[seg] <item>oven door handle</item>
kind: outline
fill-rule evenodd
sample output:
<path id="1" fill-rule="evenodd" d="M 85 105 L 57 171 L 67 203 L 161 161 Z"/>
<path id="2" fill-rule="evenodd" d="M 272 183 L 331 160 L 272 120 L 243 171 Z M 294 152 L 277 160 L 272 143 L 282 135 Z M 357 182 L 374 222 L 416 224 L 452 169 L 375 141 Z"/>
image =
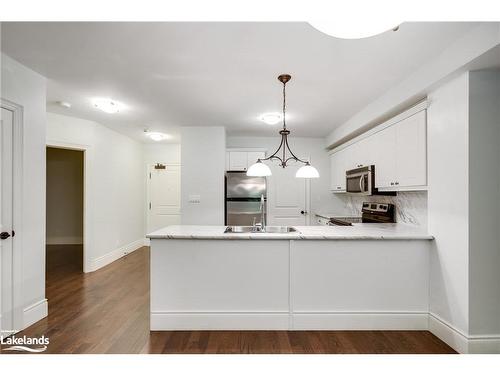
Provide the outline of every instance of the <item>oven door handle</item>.
<path id="1" fill-rule="evenodd" d="M 364 193 L 365 192 L 364 187 L 365 189 L 364 184 L 364 176 L 362 176 L 361 175 L 359 184 L 360 188 L 360 192 Z"/>

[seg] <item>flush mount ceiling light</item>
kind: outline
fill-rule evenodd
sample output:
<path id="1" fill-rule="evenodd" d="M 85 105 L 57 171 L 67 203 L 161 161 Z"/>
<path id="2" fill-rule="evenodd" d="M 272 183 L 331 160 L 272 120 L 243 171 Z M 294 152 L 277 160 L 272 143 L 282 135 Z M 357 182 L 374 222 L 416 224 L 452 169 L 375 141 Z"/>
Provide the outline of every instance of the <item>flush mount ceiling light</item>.
<path id="1" fill-rule="evenodd" d="M 260 116 L 260 120 L 269 125 L 274 125 L 280 122 L 282 118 L 282 116 L 280 113 L 274 112 L 276 113 L 265 113 Z"/>
<path id="2" fill-rule="evenodd" d="M 71 103 L 64 101 L 57 101 L 56 103 L 60 106 L 64 108 L 71 108 Z"/>
<path id="3" fill-rule="evenodd" d="M 365 38 L 377 35 L 390 30 L 398 31 L 400 22 L 394 21 L 381 20 L 375 17 L 371 17 L 370 19 L 365 19 L 360 22 L 354 23 L 347 19 L 345 21 L 324 19 L 312 21 L 308 21 L 310 25 L 317 30 L 323 33 L 337 38 L 346 39 L 358 39 Z"/>
<path id="4" fill-rule="evenodd" d="M 286 127 L 286 83 L 291 80 L 291 76 L 287 74 L 283 74 L 278 77 L 278 79 L 283 85 L 283 101 L 282 114 L 283 128 L 278 132 L 281 136 L 281 142 L 277 150 L 269 157 L 257 160 L 255 164 L 251 165 L 247 171 L 247 176 L 270 176 L 272 173 L 269 167 L 261 162 L 267 160 L 271 161 L 275 160 L 279 161 L 279 165 L 283 168 L 287 167 L 289 162 L 293 161 L 305 164 L 296 172 L 296 177 L 301 178 L 318 178 L 319 174 L 317 170 L 309 164 L 309 162 L 298 158 L 291 150 L 288 143 L 288 136 L 290 132 Z"/>
<path id="5" fill-rule="evenodd" d="M 165 140 L 170 138 L 171 137 L 167 134 L 159 132 L 151 132 L 147 130 L 145 130 L 146 135 L 151 139 L 155 141 L 160 141 Z"/>
<path id="6" fill-rule="evenodd" d="M 99 109 L 106 113 L 111 114 L 117 113 L 124 109 L 125 107 L 123 103 L 118 102 L 118 101 L 107 98 L 96 98 L 92 100 L 94 107 Z"/>

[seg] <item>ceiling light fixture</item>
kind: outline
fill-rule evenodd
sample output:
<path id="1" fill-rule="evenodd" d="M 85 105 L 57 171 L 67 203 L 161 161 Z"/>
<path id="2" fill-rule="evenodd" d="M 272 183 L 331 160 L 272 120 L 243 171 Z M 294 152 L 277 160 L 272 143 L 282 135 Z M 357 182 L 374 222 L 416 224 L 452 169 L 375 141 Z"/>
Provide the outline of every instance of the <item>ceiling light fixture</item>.
<path id="1" fill-rule="evenodd" d="M 146 135 L 151 139 L 158 142 L 159 141 L 165 140 L 170 138 L 171 137 L 167 134 L 158 132 L 151 132 L 147 130 L 145 130 Z"/>
<path id="2" fill-rule="evenodd" d="M 394 31 L 398 31 L 400 22 L 395 20 L 389 22 L 373 17 L 354 24 L 349 18 L 342 22 L 341 20 L 334 22 L 330 19 L 317 20 L 308 22 L 310 25 L 317 30 L 323 33 L 337 38 L 346 39 L 361 39 L 377 35 L 390 30 Z"/>
<path id="3" fill-rule="evenodd" d="M 99 109 L 106 113 L 111 114 L 117 113 L 124 109 L 125 107 L 123 103 L 118 102 L 118 101 L 107 98 L 96 98 L 92 100 L 94 107 Z"/>
<path id="4" fill-rule="evenodd" d="M 260 116 L 260 120 L 269 125 L 274 125 L 280 122 L 282 118 L 282 116 L 280 113 L 274 112 L 276 113 L 265 113 Z"/>
<path id="5" fill-rule="evenodd" d="M 298 158 L 291 150 L 288 143 L 288 136 L 290 132 L 286 127 L 286 83 L 291 80 L 291 76 L 287 74 L 283 74 L 278 77 L 278 79 L 283 85 L 283 104 L 282 111 L 283 129 L 279 131 L 281 138 L 281 142 L 277 150 L 270 156 L 266 158 L 258 159 L 256 163 L 250 166 L 247 172 L 247 176 L 268 176 L 272 175 L 270 168 L 261 161 L 270 160 L 278 160 L 280 167 L 287 168 L 289 160 L 305 164 L 300 168 L 299 168 L 295 176 L 299 178 L 318 178 L 319 174 L 316 168 L 312 167 L 309 162 Z M 278 156 L 279 153 L 282 157 Z"/>
<path id="6" fill-rule="evenodd" d="M 64 101 L 57 101 L 56 103 L 60 106 L 66 108 L 71 108 L 71 103 Z"/>

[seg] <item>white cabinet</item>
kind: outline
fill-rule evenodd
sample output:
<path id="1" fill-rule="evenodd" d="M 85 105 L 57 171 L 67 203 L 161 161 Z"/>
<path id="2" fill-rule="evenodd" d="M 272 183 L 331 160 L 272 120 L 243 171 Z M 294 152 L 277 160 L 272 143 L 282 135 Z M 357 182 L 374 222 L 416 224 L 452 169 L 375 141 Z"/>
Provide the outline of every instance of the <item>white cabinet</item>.
<path id="1" fill-rule="evenodd" d="M 247 157 L 247 152 L 237 151 L 231 151 L 233 152 L 229 152 L 229 170 L 234 171 L 243 171 L 247 170 L 248 166 Z"/>
<path id="2" fill-rule="evenodd" d="M 372 162 L 375 166 L 375 187 L 378 188 L 390 187 L 391 181 L 394 185 L 396 170 L 396 155 L 395 151 L 396 141 L 396 128 L 393 125 L 377 133 L 373 136 L 379 147 L 377 152 L 373 154 L 373 160 Z"/>
<path id="3" fill-rule="evenodd" d="M 396 127 L 396 144 L 395 148 L 396 174 L 395 184 L 398 186 L 410 187 L 427 186 L 427 169 L 426 146 L 426 111 L 422 111 L 400 122 Z"/>
<path id="4" fill-rule="evenodd" d="M 247 163 L 248 167 L 257 162 L 258 159 L 262 159 L 265 158 L 265 152 L 261 151 L 249 151 L 251 152 L 247 152 Z"/>
<path id="5" fill-rule="evenodd" d="M 331 190 L 334 192 L 345 192 L 346 186 L 346 178 L 345 176 L 347 156 L 349 156 L 347 153 L 347 149 L 343 149 L 334 153 L 330 155 L 331 179 Z"/>
<path id="6" fill-rule="evenodd" d="M 331 154 L 331 190 L 335 192 L 345 192 L 345 171 L 351 169 L 372 164 L 375 165 L 375 187 L 383 191 L 421 190 L 426 188 L 427 180 L 426 133 L 426 111 L 422 110 L 386 127 L 381 126 L 379 131 L 375 130 L 371 135 L 364 137 L 344 148 Z"/>
<path id="7" fill-rule="evenodd" d="M 265 151 L 256 151 L 228 150 L 226 153 L 226 170 L 235 171 L 245 171 L 260 158 L 265 158 Z"/>
<path id="8" fill-rule="evenodd" d="M 405 189 L 416 190 L 426 186 L 427 182 L 426 134 L 426 111 L 421 111 L 374 135 L 380 145 L 380 152 L 377 154 L 374 162 L 375 168 L 376 187 L 385 190 L 403 190 Z"/>

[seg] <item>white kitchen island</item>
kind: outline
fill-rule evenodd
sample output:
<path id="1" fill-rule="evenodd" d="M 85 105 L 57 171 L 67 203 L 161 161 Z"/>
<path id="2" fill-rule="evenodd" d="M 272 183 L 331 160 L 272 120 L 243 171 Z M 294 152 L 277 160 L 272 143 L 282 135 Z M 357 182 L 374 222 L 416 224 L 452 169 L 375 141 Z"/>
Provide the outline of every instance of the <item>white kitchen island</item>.
<path id="1" fill-rule="evenodd" d="M 224 234 L 224 226 L 170 226 L 148 235 L 151 240 L 151 330 L 269 330 L 402 329 L 427 329 L 429 294 L 429 252 L 433 237 L 414 227 L 401 224 L 356 224 L 351 227 L 295 227 L 299 232 L 282 234 L 266 233 Z"/>

